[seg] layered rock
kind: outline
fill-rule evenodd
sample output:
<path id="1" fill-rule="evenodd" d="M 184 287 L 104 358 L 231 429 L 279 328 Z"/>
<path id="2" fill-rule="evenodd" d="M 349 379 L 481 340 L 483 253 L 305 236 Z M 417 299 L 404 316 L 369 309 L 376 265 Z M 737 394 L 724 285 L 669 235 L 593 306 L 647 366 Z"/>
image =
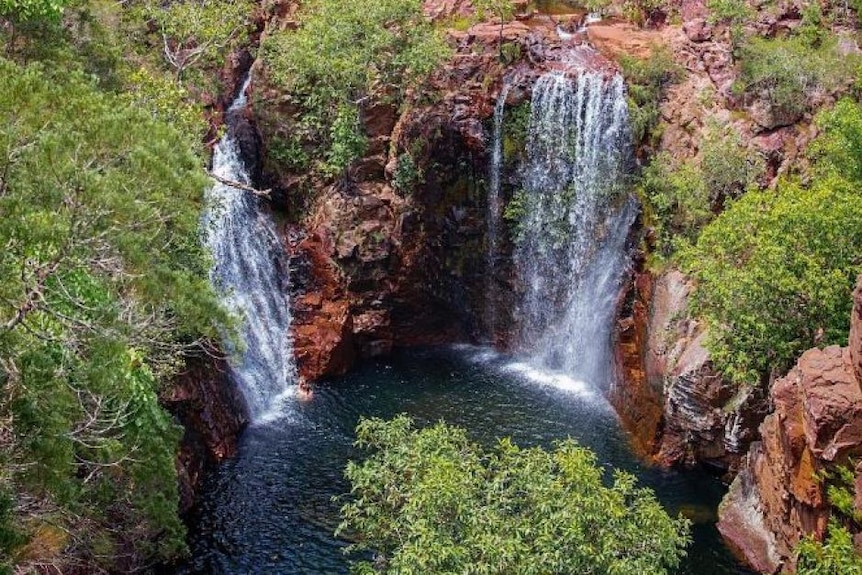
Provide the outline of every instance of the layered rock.
<path id="1" fill-rule="evenodd" d="M 505 80 L 510 83 L 508 106 L 516 106 L 528 99 L 534 80 L 551 69 L 573 74 L 584 68 L 614 71 L 614 65 L 584 44 L 584 35 L 557 34 L 557 25 L 572 28 L 576 14 L 556 19 L 535 15 L 506 23 L 480 22 L 465 31 L 451 31 L 448 38 L 456 54 L 401 110 L 373 101 L 364 102 L 361 118 L 368 145 L 365 156 L 352 165 L 345 179 L 331 183 L 275 160 L 272 149 L 290 133 L 292 119 L 302 112 L 268 81 L 266 68 L 255 66 L 256 122 L 262 136 L 266 187 L 272 187 L 276 201 L 294 220 L 284 226 L 287 248 L 291 256 L 293 334 L 300 375 L 307 382 L 343 373 L 359 358 L 385 355 L 396 345 L 428 344 L 483 338 L 482 313 L 485 306 L 485 263 L 486 189 L 490 151 L 489 128 L 496 98 Z M 463 16 L 472 10 L 468 1 L 426 2 L 426 13 L 440 19 Z M 512 297 L 511 274 L 506 261 L 501 261 L 494 281 L 507 286 L 500 297 Z M 501 62 L 500 39 L 507 46 L 506 63 Z M 499 310 L 512 310 L 512 304 L 500 301 Z M 508 334 L 499 333 L 493 339 L 505 343 Z"/>
<path id="2" fill-rule="evenodd" d="M 177 469 L 180 491 L 180 509 L 184 514 L 194 504 L 196 489 L 207 468 L 236 453 L 238 435 L 248 422 L 247 410 L 241 393 L 230 379 L 226 362 L 216 356 L 190 357 L 183 371 L 160 401 L 176 417 L 185 430 L 177 459 Z"/>
<path id="3" fill-rule="evenodd" d="M 688 303 L 692 285 L 680 271 L 671 270 L 655 278 L 645 272 L 638 274 L 634 283 L 636 296 L 631 317 L 620 322 L 619 347 L 625 382 L 621 390 L 614 392 L 613 403 L 642 453 L 667 466 L 709 466 L 720 472 L 734 471 L 756 435 L 756 429 L 765 414 L 765 401 L 757 393 L 728 384 L 714 369 L 705 345 L 708 335 L 704 325 L 688 317 Z"/>
<path id="4" fill-rule="evenodd" d="M 758 571 L 772 573 L 782 570 L 791 571 L 793 552 L 802 537 L 811 533 L 817 538 L 823 538 L 830 513 L 825 484 L 820 478 L 820 473 L 848 463 L 851 457 L 862 454 L 862 379 L 858 371 L 858 360 L 862 351 L 859 334 L 862 323 L 862 276 L 856 290 L 849 348 L 833 347 L 806 351 L 791 371 L 772 386 L 769 397 L 775 409 L 760 426 L 761 441 L 752 445 L 741 472 L 721 506 L 719 528 L 727 540 Z M 857 502 L 862 504 L 862 483 L 857 479 Z"/>

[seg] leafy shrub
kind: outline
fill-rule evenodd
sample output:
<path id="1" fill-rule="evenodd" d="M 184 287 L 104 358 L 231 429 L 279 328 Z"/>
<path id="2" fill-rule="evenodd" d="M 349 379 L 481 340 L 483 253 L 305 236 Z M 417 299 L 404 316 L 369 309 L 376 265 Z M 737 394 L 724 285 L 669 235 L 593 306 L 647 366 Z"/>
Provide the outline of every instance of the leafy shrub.
<path id="1" fill-rule="evenodd" d="M 397 103 L 402 101 L 407 90 L 421 82 L 450 52 L 442 36 L 423 15 L 421 0 L 383 0 L 371 3 L 360 0 L 314 0 L 303 4 L 299 17 L 300 25 L 297 30 L 287 30 L 271 35 L 263 47 L 263 55 L 273 81 L 304 109 L 297 117 L 297 130 L 305 140 L 319 144 L 327 160 L 323 168 L 332 175 L 344 168 L 360 153 L 363 135 L 357 121 L 359 105 L 369 99 L 387 99 Z M 337 123 L 338 129 L 330 128 Z"/>
<path id="2" fill-rule="evenodd" d="M 668 153 L 659 153 L 643 172 L 640 182 L 640 190 L 650 210 L 651 222 L 656 232 L 657 248 L 658 254 L 663 257 L 668 257 L 686 242 L 694 242 L 700 230 L 712 217 L 708 190 L 701 172 L 691 161 L 678 165 Z"/>
<path id="3" fill-rule="evenodd" d="M 734 129 L 715 125 L 709 127 L 702 142 L 700 167 L 711 205 L 715 211 L 719 211 L 726 202 L 738 197 L 757 182 L 764 169 L 762 160 L 757 154 L 753 155 L 745 148 L 739 135 Z"/>
<path id="4" fill-rule="evenodd" d="M 862 572 L 862 556 L 857 552 L 850 532 L 835 521 L 831 521 L 828 527 L 828 535 L 825 543 L 818 542 L 809 537 L 804 539 L 797 548 L 797 565 L 796 574 L 801 575 L 857 575 Z"/>
<path id="5" fill-rule="evenodd" d="M 736 202 L 703 231 L 695 247 L 685 255 L 685 269 L 699 281 L 694 303 L 696 310 L 708 319 L 712 338 L 709 344 L 717 367 L 734 381 L 756 383 L 769 374 L 783 373 L 801 352 L 817 343 L 838 344 L 846 342 L 851 287 L 862 266 L 858 256 L 862 249 L 862 202 L 856 185 L 835 178 L 821 179 L 810 189 L 786 182 L 776 191 L 751 191 Z"/>
<path id="6" fill-rule="evenodd" d="M 199 158 L 178 132 L 126 98 L 97 91 L 87 75 L 34 65 L 24 67 L 0 59 L 0 147 L 8 151 L 0 160 L 0 244 L 0 377 L 5 393 L 0 403 L 0 421 L 13 423 L 0 434 L 0 469 L 14 469 L 8 480 L 14 491 L 42 498 L 63 529 L 77 529 L 75 552 L 99 561 L 98 540 L 116 551 L 109 560 L 145 561 L 171 558 L 184 548 L 184 528 L 177 515 L 178 497 L 175 458 L 180 431 L 158 402 L 158 393 L 181 364 L 183 355 L 199 337 L 216 337 L 215 323 L 226 319 L 207 281 L 207 260 L 198 240 L 201 195 L 207 183 Z"/>
<path id="7" fill-rule="evenodd" d="M 694 304 L 697 312 L 707 318 L 711 331 L 710 348 L 717 367 L 736 382 L 755 383 L 770 375 L 785 372 L 801 352 L 817 344 L 842 344 L 846 341 L 853 283 L 862 269 L 862 203 L 859 192 L 862 174 L 856 159 L 860 149 L 856 144 L 862 134 L 862 110 L 858 104 L 845 100 L 816 119 L 825 132 L 811 145 L 813 183 L 808 189 L 798 183 L 783 181 L 775 191 L 751 191 L 735 202 L 702 232 L 696 246 L 683 253 L 684 267 L 699 282 Z"/>
<path id="8" fill-rule="evenodd" d="M 751 38 L 742 46 L 740 60 L 740 76 L 733 90 L 749 99 L 764 98 L 768 104 L 776 125 L 792 123 L 809 110 L 810 99 L 817 94 L 834 90 L 844 83 L 851 72 L 856 58 L 839 56 L 836 40 L 824 41 L 815 50 L 799 37 L 769 39 Z"/>
<path id="9" fill-rule="evenodd" d="M 464 430 L 441 423 L 418 431 L 407 416 L 399 416 L 392 420 L 362 419 L 357 428 L 357 446 L 371 452 L 363 463 L 349 462 L 346 474 L 352 485 L 351 500 L 343 506 L 339 534 L 350 532 L 357 542 L 348 547 L 352 551 L 373 550 L 381 555 L 374 564 L 362 559 L 354 566 L 358 573 L 421 573 L 429 575 L 448 573 L 523 574 L 552 572 L 561 574 L 604 573 L 632 575 L 669 573 L 678 565 L 688 541 L 688 521 L 669 517 L 649 490 L 637 487 L 634 476 L 617 470 L 608 482 L 593 453 L 570 440 L 559 442 L 553 451 L 519 448 L 506 439 L 488 451 L 469 441 Z"/>
<path id="10" fill-rule="evenodd" d="M 418 184 L 422 183 L 424 176 L 421 169 L 417 165 L 411 153 L 405 152 L 398 157 L 395 172 L 393 178 L 393 186 L 400 194 L 405 195 L 410 193 Z"/>
<path id="11" fill-rule="evenodd" d="M 661 135 L 657 130 L 660 119 L 660 103 L 666 88 L 671 84 L 679 80 L 681 76 L 681 69 L 674 61 L 669 51 L 663 47 L 654 47 L 649 57 L 645 59 L 624 55 L 620 57 L 620 64 L 627 83 L 631 126 L 635 142 L 643 142 L 649 145 L 655 145 Z"/>

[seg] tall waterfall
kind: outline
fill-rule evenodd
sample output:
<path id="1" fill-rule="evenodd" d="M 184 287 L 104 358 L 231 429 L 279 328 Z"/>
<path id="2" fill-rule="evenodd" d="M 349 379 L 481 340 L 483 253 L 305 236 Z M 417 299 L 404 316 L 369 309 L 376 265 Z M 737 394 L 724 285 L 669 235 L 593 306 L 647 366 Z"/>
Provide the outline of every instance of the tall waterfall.
<path id="1" fill-rule="evenodd" d="M 540 367 L 557 370 L 595 386 L 611 380 L 611 333 L 621 277 L 627 265 L 626 241 L 637 212 L 636 202 L 624 195 L 624 181 L 631 156 L 627 106 L 622 78 L 618 75 L 608 80 L 603 74 L 583 73 L 574 81 L 557 72 L 542 76 L 534 86 L 521 196 L 525 211 L 517 232 L 514 260 L 525 291 L 518 312 L 521 346 L 532 353 Z"/>
<path id="2" fill-rule="evenodd" d="M 208 209 L 203 222 L 206 241 L 215 261 L 209 275 L 211 283 L 223 296 L 225 304 L 238 318 L 237 333 L 242 338 L 238 348 L 229 339 L 225 340 L 231 371 L 247 402 L 252 421 L 263 420 L 277 412 L 279 402 L 295 389 L 296 373 L 289 330 L 291 318 L 288 302 L 288 271 L 283 250 L 270 216 L 262 210 L 256 195 L 222 183 L 216 183 L 206 194 Z M 212 171 L 224 180 L 250 185 L 251 178 L 241 156 L 239 145 L 229 130 L 214 149 Z M 226 115 L 229 128 L 246 104 L 247 80 Z"/>
<path id="3" fill-rule="evenodd" d="M 494 126 L 487 206 L 486 282 L 485 289 L 486 303 L 485 318 L 488 329 L 492 335 L 496 332 L 497 322 L 496 297 L 496 260 L 499 249 L 499 231 L 501 216 L 500 196 L 503 153 L 502 133 L 506 99 L 510 90 L 510 84 L 504 84 L 496 102 L 494 116 Z"/>

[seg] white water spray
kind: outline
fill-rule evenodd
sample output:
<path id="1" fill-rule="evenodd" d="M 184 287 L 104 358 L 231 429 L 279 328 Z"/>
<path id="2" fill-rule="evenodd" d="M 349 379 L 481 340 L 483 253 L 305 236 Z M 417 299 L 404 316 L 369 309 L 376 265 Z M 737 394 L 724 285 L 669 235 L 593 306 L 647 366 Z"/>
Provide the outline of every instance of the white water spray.
<path id="1" fill-rule="evenodd" d="M 246 191 L 217 182 L 206 194 L 208 209 L 203 221 L 206 242 L 215 261 L 210 273 L 210 281 L 223 298 L 226 305 L 238 318 L 238 332 L 242 341 L 238 350 L 229 339 L 225 341 L 232 374 L 247 401 L 252 422 L 266 421 L 279 411 L 280 401 L 295 392 L 296 372 L 289 330 L 291 319 L 288 300 L 289 278 L 283 249 L 271 217 L 261 209 L 259 197 Z M 221 179 L 247 185 L 253 184 L 241 156 L 239 144 L 229 133 L 223 137 L 214 150 L 212 171 Z M 246 105 L 247 80 L 226 115 L 229 124 Z"/>
<path id="2" fill-rule="evenodd" d="M 611 350 L 612 325 L 622 276 L 627 264 L 626 240 L 637 213 L 636 202 L 623 196 L 625 175 L 631 156 L 627 108 L 622 78 L 617 75 L 608 80 L 601 74 L 583 72 L 575 82 L 561 74 L 553 73 L 541 77 L 534 87 L 527 147 L 527 159 L 523 174 L 523 198 L 526 214 L 520 222 L 514 259 L 524 290 L 518 315 L 521 348 L 532 355 L 532 363 L 544 369 L 557 371 L 597 386 L 613 381 Z"/>

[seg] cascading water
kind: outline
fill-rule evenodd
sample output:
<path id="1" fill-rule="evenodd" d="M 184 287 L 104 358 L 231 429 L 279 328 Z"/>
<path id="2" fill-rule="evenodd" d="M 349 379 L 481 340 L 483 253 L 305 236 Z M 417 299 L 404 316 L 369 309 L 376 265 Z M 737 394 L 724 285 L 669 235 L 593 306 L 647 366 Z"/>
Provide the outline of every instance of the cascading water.
<path id="1" fill-rule="evenodd" d="M 503 155 L 502 132 L 506 100 L 511 86 L 506 83 L 501 90 L 495 106 L 493 143 L 487 203 L 487 238 L 486 261 L 486 281 L 485 290 L 486 302 L 485 318 L 489 333 L 493 335 L 496 331 L 497 323 L 496 296 L 496 259 L 499 249 L 499 231 L 501 215 L 500 202 L 501 175 Z"/>
<path id="2" fill-rule="evenodd" d="M 291 319 L 288 302 L 288 273 L 283 251 L 270 216 L 261 210 L 259 197 L 244 190 L 219 182 L 206 192 L 208 209 L 203 222 L 207 244 L 215 261 L 209 275 L 211 283 L 223 296 L 226 307 L 238 317 L 238 333 L 242 342 L 238 348 L 229 339 L 225 340 L 232 374 L 247 402 L 252 421 L 261 421 L 278 412 L 280 400 L 290 395 L 295 388 L 296 375 L 289 329 Z M 231 134 L 230 128 L 246 104 L 247 80 L 227 113 L 228 131 L 214 149 L 212 171 L 222 180 L 251 186 L 251 178 L 241 156 L 239 144 Z"/>
<path id="3" fill-rule="evenodd" d="M 533 353 L 533 362 L 546 369 L 559 371 L 595 386 L 612 380 L 610 338 L 620 280 L 627 263 L 626 240 L 637 213 L 636 201 L 623 197 L 625 176 L 631 157 L 627 109 L 623 80 L 618 74 L 608 81 L 603 74 L 583 73 L 574 81 L 556 72 L 542 76 L 534 86 L 521 197 L 525 211 L 517 232 L 514 260 L 525 290 L 518 313 L 522 348 Z"/>

